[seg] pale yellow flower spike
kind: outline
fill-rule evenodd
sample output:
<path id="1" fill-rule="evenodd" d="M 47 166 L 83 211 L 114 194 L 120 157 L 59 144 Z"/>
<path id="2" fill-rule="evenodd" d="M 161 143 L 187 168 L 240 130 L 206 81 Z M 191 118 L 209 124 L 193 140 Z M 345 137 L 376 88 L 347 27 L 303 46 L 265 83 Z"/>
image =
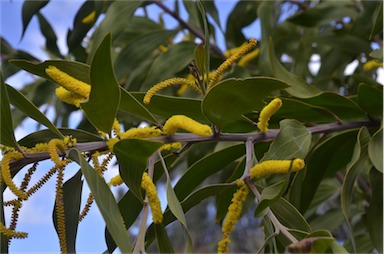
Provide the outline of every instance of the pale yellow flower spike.
<path id="1" fill-rule="evenodd" d="M 120 124 L 116 118 L 115 118 L 113 123 L 112 128 L 116 135 L 119 135 L 121 131 Z"/>
<path id="2" fill-rule="evenodd" d="M 7 228 L 2 224 L 4 223 L 0 222 L 0 231 L 1 235 L 3 235 L 9 239 L 14 238 L 25 238 L 29 235 L 27 233 L 23 232 L 17 232 L 11 229 Z"/>
<path id="3" fill-rule="evenodd" d="M 383 62 L 380 62 L 376 60 L 369 60 L 371 61 L 367 61 L 363 66 L 363 70 L 366 71 L 367 71 L 381 67 L 382 69 L 383 65 Z"/>
<path id="4" fill-rule="evenodd" d="M 165 144 L 160 147 L 160 149 L 161 151 L 168 150 L 168 151 L 174 149 L 180 149 L 182 147 L 182 143 L 178 142 L 174 142 L 174 143 Z"/>
<path id="5" fill-rule="evenodd" d="M 182 115 L 174 115 L 166 121 L 163 128 L 163 132 L 167 135 L 172 135 L 176 133 L 177 129 L 183 129 L 187 131 L 195 134 L 199 136 L 211 136 L 212 134 L 212 130 L 210 126 L 203 124 L 200 123 L 186 116 Z"/>
<path id="6" fill-rule="evenodd" d="M 113 149 L 114 145 L 120 140 L 117 138 L 113 138 L 109 139 L 106 143 L 107 146 L 110 151 L 113 152 Z"/>
<path id="7" fill-rule="evenodd" d="M 268 123 L 270 119 L 270 117 L 274 114 L 280 109 L 282 105 L 282 101 L 278 98 L 273 99 L 268 105 L 264 107 L 260 113 L 259 117 L 259 121 L 257 125 L 260 131 L 263 132 L 267 132 L 268 130 Z"/>
<path id="8" fill-rule="evenodd" d="M 122 184 L 123 183 L 123 179 L 121 178 L 120 174 L 116 175 L 115 177 L 111 178 L 109 184 L 107 185 L 112 186 L 117 186 Z"/>
<path id="9" fill-rule="evenodd" d="M 92 11 L 91 13 L 84 18 L 82 19 L 82 23 L 85 24 L 91 24 L 95 22 L 96 15 L 96 11 Z"/>
<path id="10" fill-rule="evenodd" d="M 151 126 L 153 127 L 134 128 L 131 129 L 119 134 L 118 137 L 122 139 L 143 138 L 147 138 L 158 137 L 162 135 L 162 131 L 158 128 L 155 126 Z"/>
<path id="11" fill-rule="evenodd" d="M 13 151 L 6 153 L 1 161 L 1 175 L 4 182 L 15 195 L 19 198 L 25 201 L 28 197 L 27 193 L 23 192 L 21 189 L 17 188 L 16 184 L 13 182 L 10 170 L 10 161 L 13 160 L 19 160 L 23 158 L 23 156 L 20 152 L 16 151 Z"/>
<path id="12" fill-rule="evenodd" d="M 260 50 L 258 49 L 255 50 L 247 54 L 239 60 L 238 65 L 239 66 L 241 67 L 245 67 L 250 61 L 258 57 L 258 56 L 260 52 Z"/>
<path id="13" fill-rule="evenodd" d="M 305 166 L 305 161 L 301 159 L 298 158 L 293 160 L 270 160 L 264 161 L 255 165 L 250 171 L 250 175 L 251 179 L 259 179 L 267 175 L 277 173 L 288 173 L 292 162 L 292 166 L 291 170 L 292 172 L 296 172 L 302 170 Z"/>
<path id="14" fill-rule="evenodd" d="M 148 198 L 148 202 L 152 212 L 152 218 L 154 223 L 157 224 L 162 222 L 163 216 L 161 208 L 161 206 L 156 187 L 151 179 L 145 171 L 143 174 L 141 186 L 146 192 Z"/>
<path id="15" fill-rule="evenodd" d="M 230 239 L 229 238 L 230 234 L 234 229 L 242 210 L 243 204 L 249 192 L 249 187 L 246 185 L 244 185 L 236 191 L 233 196 L 232 201 L 231 199 L 232 202 L 228 208 L 228 211 L 225 219 L 222 226 L 223 237 L 222 239 L 218 244 L 218 253 L 227 253 L 228 251 L 228 244 L 230 243 Z"/>
<path id="16" fill-rule="evenodd" d="M 61 152 L 65 152 L 65 148 L 66 148 L 63 140 L 57 139 L 53 139 L 49 141 L 48 146 L 48 151 L 51 159 L 56 165 L 60 167 L 64 167 L 67 163 L 67 161 L 63 160 L 61 160 L 57 150 L 60 150 Z"/>
<path id="17" fill-rule="evenodd" d="M 187 86 L 192 88 L 201 94 L 201 92 L 197 85 L 192 81 L 185 78 L 171 78 L 166 80 L 165 80 L 157 84 L 148 90 L 144 97 L 143 101 L 145 104 L 149 104 L 151 100 L 151 99 L 155 94 L 161 90 L 173 85 L 187 85 Z"/>
<path id="18" fill-rule="evenodd" d="M 90 93 L 91 87 L 90 85 L 79 80 L 75 78 L 60 70 L 54 66 L 50 65 L 45 70 L 45 71 L 50 78 L 69 91 L 73 92 L 83 97 L 88 98 Z"/>
<path id="19" fill-rule="evenodd" d="M 211 78 L 208 86 L 208 90 L 209 90 L 214 86 L 215 86 L 226 69 L 228 69 L 230 66 L 253 48 L 255 47 L 257 43 L 255 39 L 251 38 L 247 44 L 237 51 L 227 59 L 218 67 L 214 73 L 213 77 Z"/>
<path id="20" fill-rule="evenodd" d="M 80 103 L 84 102 L 86 99 L 86 98 L 82 96 L 67 90 L 63 87 L 59 86 L 61 87 L 56 88 L 55 92 L 57 97 L 62 101 L 68 104 L 70 104 L 75 106 L 78 108 L 80 108 Z"/>

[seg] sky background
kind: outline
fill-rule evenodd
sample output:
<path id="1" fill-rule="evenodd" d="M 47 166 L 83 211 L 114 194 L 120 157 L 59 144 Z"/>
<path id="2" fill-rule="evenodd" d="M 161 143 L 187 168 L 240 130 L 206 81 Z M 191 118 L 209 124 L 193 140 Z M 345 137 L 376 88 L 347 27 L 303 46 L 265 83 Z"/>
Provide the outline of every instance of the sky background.
<path id="1" fill-rule="evenodd" d="M 20 253 L 24 252 L 35 253 L 59 253 L 59 242 L 52 223 L 52 212 L 55 196 L 55 180 L 51 179 L 44 187 L 23 204 L 20 214 L 17 230 L 29 233 L 28 239 L 13 239 L 10 248 L 10 253 Z M 36 16 L 32 19 L 22 39 L 22 21 L 21 12 L 23 1 L 17 0 L 0 0 L 1 26 L 0 35 L 4 38 L 15 48 L 30 52 L 43 61 L 49 59 L 48 55 L 43 50 L 45 42 L 45 38 L 41 35 Z M 58 45 L 61 51 L 65 55 L 67 51 L 66 42 L 66 35 L 68 28 L 72 28 L 73 17 L 84 1 L 74 0 L 63 1 L 59 0 L 53 0 L 41 10 L 43 14 L 54 27 L 58 40 Z M 99 253 L 106 250 L 104 235 L 105 224 L 95 204 L 94 204 L 89 214 L 79 225 L 77 240 L 77 252 L 82 253 Z M 25 84 L 31 82 L 35 77 L 22 71 L 5 81 L 16 88 L 20 88 Z M 222 27 L 225 27 L 225 22 L 236 1 L 222 0 L 217 5 L 219 12 Z M 32 132 L 37 125 L 33 120 L 25 120 L 16 131 L 16 138 L 19 139 Z M 260 38 L 259 22 L 247 26 L 243 31 L 248 37 Z M 52 167 L 52 162 L 46 161 L 40 164 L 34 179 L 39 179 L 48 170 Z M 78 166 L 72 165 L 66 169 L 66 180 L 78 171 Z M 149 15 L 157 19 L 161 9 L 150 7 L 148 11 Z M 173 19 L 166 15 L 164 19 L 168 29 L 177 25 Z M 77 124 L 80 115 L 74 114 L 71 118 L 70 127 L 74 128 Z M 106 172 L 106 180 L 117 174 L 117 168 L 112 168 Z M 224 42 L 222 34 L 218 33 L 218 46 L 224 50 Z M 346 69 L 346 74 L 351 73 L 358 63 L 353 63 Z M 7 190 L 5 194 L 5 200 L 13 199 L 12 194 Z M 25 168 L 21 173 L 16 176 L 15 181 L 19 184 Z M 88 190 L 84 185 L 83 200 L 87 200 Z M 314 63 L 311 68 L 316 72 L 319 66 Z M 6 209 L 7 215 L 6 219 L 9 223 L 9 214 L 12 210 Z M 380 83 L 382 83 L 383 72 L 381 68 L 380 73 Z M 185 10 L 181 9 L 184 19 L 187 19 Z M 53 112 L 48 111 L 48 117 L 53 116 Z M 171 5 L 173 1 L 169 1 L 165 3 Z M 162 202 L 163 210 L 166 203 Z"/>

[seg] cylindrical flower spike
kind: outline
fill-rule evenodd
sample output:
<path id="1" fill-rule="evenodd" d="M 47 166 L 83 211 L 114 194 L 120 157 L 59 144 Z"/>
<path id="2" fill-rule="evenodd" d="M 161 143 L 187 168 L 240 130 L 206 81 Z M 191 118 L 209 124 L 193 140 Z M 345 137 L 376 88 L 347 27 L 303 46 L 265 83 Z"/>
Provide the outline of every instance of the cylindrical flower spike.
<path id="1" fill-rule="evenodd" d="M 75 106 L 78 108 L 80 107 L 80 103 L 84 102 L 87 98 L 67 90 L 63 87 L 59 86 L 61 87 L 56 88 L 55 92 L 57 97 L 62 101 L 68 104 L 70 104 Z"/>
<path id="2" fill-rule="evenodd" d="M 270 174 L 279 173 L 288 173 L 290 169 L 290 167 L 292 172 L 296 172 L 302 170 L 305 166 L 305 161 L 299 158 L 297 158 L 292 161 L 293 160 L 270 160 L 264 161 L 255 165 L 250 171 L 250 175 L 251 179 L 258 179 Z"/>
<path id="3" fill-rule="evenodd" d="M 252 60 L 256 58 L 257 58 L 260 53 L 260 50 L 258 49 L 255 50 L 247 54 L 239 60 L 238 65 L 238 66 L 243 67 L 244 67 Z"/>
<path id="4" fill-rule="evenodd" d="M 208 90 L 209 90 L 214 86 L 215 86 L 218 81 L 226 69 L 228 69 L 230 66 L 253 48 L 255 47 L 257 43 L 255 39 L 251 38 L 247 44 L 243 46 L 237 51 L 227 59 L 218 67 L 214 73 L 212 78 L 211 78 L 208 86 Z"/>
<path id="5" fill-rule="evenodd" d="M 157 84 L 148 90 L 144 97 L 143 101 L 145 104 L 149 104 L 153 95 L 154 95 L 161 90 L 170 86 L 175 85 L 186 85 L 191 88 L 192 88 L 198 92 L 201 93 L 200 89 L 199 88 L 195 83 L 194 81 L 189 80 L 185 78 L 172 78 L 165 80 Z"/>
<path id="6" fill-rule="evenodd" d="M 61 160 L 57 150 L 59 150 L 62 152 L 66 151 L 65 150 L 65 145 L 63 140 L 57 139 L 53 139 L 49 141 L 48 146 L 48 151 L 51 159 L 54 163 L 60 167 L 62 167 L 66 165 L 67 163 L 67 161 L 63 160 Z"/>
<path id="7" fill-rule="evenodd" d="M 117 175 L 114 177 L 110 179 L 109 185 L 112 186 L 117 186 L 122 184 L 123 183 L 123 179 L 121 177 L 119 173 L 118 175 Z"/>
<path id="8" fill-rule="evenodd" d="M 152 212 L 152 218 L 154 223 L 157 224 L 162 222 L 163 216 L 161 208 L 161 206 L 156 187 L 151 179 L 145 171 L 143 174 L 141 186 L 146 192 L 148 198 L 148 202 Z"/>
<path id="9" fill-rule="evenodd" d="M 162 131 L 158 128 L 155 126 L 151 126 L 153 127 L 134 128 L 130 129 L 125 132 L 118 134 L 118 137 L 122 139 L 139 138 L 147 138 L 158 137 L 162 135 Z"/>
<path id="10" fill-rule="evenodd" d="M 29 235 L 27 233 L 23 232 L 17 232 L 11 229 L 7 228 L 6 227 L 1 221 L 0 223 L 0 233 L 6 237 L 10 239 L 13 238 L 25 238 Z"/>
<path id="11" fill-rule="evenodd" d="M 182 129 L 200 136 L 211 136 L 212 134 L 212 130 L 210 126 L 203 124 L 200 123 L 186 116 L 182 115 L 174 115 L 166 121 L 163 128 L 163 132 L 167 135 L 172 135 L 176 133 L 177 129 Z"/>
<path id="12" fill-rule="evenodd" d="M 383 62 L 380 62 L 376 60 L 371 60 L 364 63 L 363 68 L 364 71 L 367 71 L 381 67 L 382 69 L 383 65 Z"/>
<path id="13" fill-rule="evenodd" d="M 25 201 L 28 197 L 27 193 L 24 192 L 18 188 L 17 187 L 13 181 L 12 178 L 10 170 L 10 165 L 9 165 L 11 160 L 19 160 L 23 158 L 23 155 L 19 152 L 15 151 L 11 151 L 11 152 L 6 153 L 1 161 L 1 174 L 2 178 L 5 183 L 14 194 L 19 198 Z"/>
<path id="14" fill-rule="evenodd" d="M 259 120 L 257 125 L 261 132 L 267 132 L 268 130 L 268 123 L 270 119 L 270 117 L 274 114 L 281 108 L 282 104 L 282 103 L 281 99 L 277 98 L 275 98 L 266 106 L 264 107 L 260 113 L 259 117 L 258 121 Z"/>
<path id="15" fill-rule="evenodd" d="M 91 87 L 90 85 L 77 79 L 58 69 L 57 67 L 50 65 L 45 70 L 45 71 L 50 78 L 69 91 L 73 92 L 85 98 L 88 98 L 90 93 Z"/>
<path id="16" fill-rule="evenodd" d="M 244 185 L 236 191 L 233 196 L 232 201 L 231 199 L 232 202 L 228 208 L 228 211 L 225 219 L 222 226 L 223 237 L 222 239 L 218 244 L 218 253 L 227 253 L 228 251 L 228 245 L 230 241 L 229 236 L 230 234 L 234 229 L 242 210 L 243 204 L 249 192 L 249 188 L 248 185 Z"/>

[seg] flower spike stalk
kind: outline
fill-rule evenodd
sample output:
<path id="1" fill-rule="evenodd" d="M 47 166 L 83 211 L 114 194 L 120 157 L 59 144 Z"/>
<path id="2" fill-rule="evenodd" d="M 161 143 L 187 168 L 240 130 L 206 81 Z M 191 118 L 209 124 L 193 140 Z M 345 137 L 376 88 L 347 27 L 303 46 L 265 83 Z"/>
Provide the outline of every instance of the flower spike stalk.
<path id="1" fill-rule="evenodd" d="M 200 123 L 186 116 L 182 115 L 175 115 L 168 119 L 164 125 L 163 130 L 164 134 L 168 135 L 172 135 L 176 133 L 177 129 L 183 129 L 199 136 L 211 136 L 212 134 L 212 130 L 210 126 L 203 124 Z"/>
<path id="2" fill-rule="evenodd" d="M 293 160 L 270 160 L 264 161 L 255 165 L 250 171 L 250 178 L 253 179 L 259 179 L 265 176 L 270 174 L 283 173 L 288 173 L 291 168 L 291 172 L 296 172 L 302 170 L 305 166 L 305 162 L 301 159 L 297 158 L 292 161 Z"/>
<path id="3" fill-rule="evenodd" d="M 274 114 L 281 108 L 282 104 L 282 103 L 281 99 L 277 98 L 275 98 L 266 106 L 264 107 L 260 113 L 259 117 L 258 121 L 259 120 L 257 125 L 261 132 L 267 132 L 268 130 L 268 123 L 270 119 L 270 117 Z"/>

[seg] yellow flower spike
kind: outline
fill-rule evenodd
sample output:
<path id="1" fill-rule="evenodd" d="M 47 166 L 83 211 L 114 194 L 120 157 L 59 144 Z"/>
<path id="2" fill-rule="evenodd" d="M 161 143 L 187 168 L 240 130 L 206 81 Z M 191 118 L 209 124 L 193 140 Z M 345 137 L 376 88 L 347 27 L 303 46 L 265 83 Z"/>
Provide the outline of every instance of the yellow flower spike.
<path id="1" fill-rule="evenodd" d="M 243 46 L 236 52 L 227 59 L 218 67 L 214 73 L 213 77 L 211 78 L 208 86 L 208 90 L 209 90 L 214 86 L 215 86 L 226 69 L 228 69 L 230 66 L 253 48 L 255 47 L 257 43 L 255 39 L 251 38 L 247 44 Z"/>
<path id="2" fill-rule="evenodd" d="M 371 61 L 367 61 L 363 66 L 363 70 L 366 71 L 367 71 L 381 67 L 383 67 L 383 62 L 380 62 L 376 60 L 369 60 Z"/>
<path id="3" fill-rule="evenodd" d="M 34 152 L 39 152 L 48 151 L 48 143 L 39 143 L 35 145 L 34 148 L 32 148 Z"/>
<path id="4" fill-rule="evenodd" d="M 165 80 L 157 84 L 148 90 L 144 97 L 143 101 L 145 104 L 149 104 L 151 100 L 151 99 L 155 94 L 161 90 L 173 85 L 187 85 L 187 86 L 192 88 L 201 94 L 201 92 L 197 85 L 196 85 L 194 81 L 189 80 L 185 78 L 171 78 L 166 80 Z"/>
<path id="5" fill-rule="evenodd" d="M 117 138 L 113 138 L 109 139 L 106 143 L 106 146 L 107 144 L 109 150 L 112 152 L 113 150 L 114 145 L 120 140 Z"/>
<path id="6" fill-rule="evenodd" d="M 77 143 L 77 139 L 72 137 L 73 136 L 65 136 L 63 140 L 64 145 L 68 147 L 72 147 Z"/>
<path id="7" fill-rule="evenodd" d="M 126 131 L 127 132 L 121 133 L 117 136 L 122 139 L 143 138 L 147 138 L 158 137 L 162 135 L 162 131 L 158 128 L 155 126 L 151 126 L 153 127 L 134 128 L 131 129 Z"/>
<path id="8" fill-rule="evenodd" d="M 200 123 L 186 116 L 182 115 L 175 115 L 171 117 L 165 122 L 163 129 L 163 132 L 167 135 L 172 135 L 176 133 L 177 129 L 183 129 L 187 131 L 195 134 L 199 136 L 210 136 L 213 134 L 210 126 L 203 124 Z"/>
<path id="9" fill-rule="evenodd" d="M 258 57 L 260 53 L 260 50 L 258 49 L 255 50 L 247 54 L 239 60 L 238 65 L 238 66 L 243 67 L 244 67 L 252 60 Z"/>
<path id="10" fill-rule="evenodd" d="M 156 187 L 151 179 L 145 171 L 143 174 L 141 186 L 146 192 L 148 198 L 148 202 L 152 212 L 152 218 L 154 223 L 157 224 L 162 222 L 163 216 L 161 208 L 161 206 Z"/>
<path id="11" fill-rule="evenodd" d="M 115 118 L 113 123 L 112 128 L 116 135 L 120 134 L 121 131 L 120 124 L 116 118 Z"/>
<path id="12" fill-rule="evenodd" d="M 222 239 L 218 244 L 218 253 L 227 253 L 228 251 L 228 245 L 230 242 L 229 236 L 230 234 L 234 229 L 242 210 L 243 204 L 249 192 L 249 187 L 246 185 L 244 185 L 236 191 L 233 196 L 232 201 L 231 199 L 232 202 L 228 208 L 228 211 L 225 219 L 222 226 L 223 237 Z"/>
<path id="13" fill-rule="evenodd" d="M 53 139 L 49 141 L 48 146 L 48 151 L 51 159 L 54 163 L 60 167 L 64 167 L 67 163 L 67 161 L 65 160 L 61 160 L 57 150 L 60 150 L 61 152 L 65 152 L 66 147 L 63 140 L 57 139 Z"/>
<path id="14" fill-rule="evenodd" d="M 2 222 L 0 222 L 0 233 L 6 237 L 10 239 L 13 238 L 25 238 L 29 235 L 27 233 L 23 232 L 17 232 L 13 230 L 9 229 L 4 226 Z"/>
<path id="15" fill-rule="evenodd" d="M 82 19 L 82 23 L 85 24 L 91 24 L 95 22 L 96 15 L 96 11 L 92 11 L 91 13 L 84 18 Z"/>
<path id="16" fill-rule="evenodd" d="M 120 185 L 124 182 L 120 175 L 120 174 L 116 175 L 115 177 L 111 178 L 108 185 L 111 186 L 116 186 Z"/>
<path id="17" fill-rule="evenodd" d="M 166 150 L 179 149 L 182 147 L 182 143 L 180 142 L 175 142 L 173 143 L 165 144 L 160 147 L 161 152 L 162 151 Z"/>
<path id="18" fill-rule="evenodd" d="M 240 47 L 232 48 L 233 49 L 228 49 L 228 50 L 224 52 L 224 56 L 227 58 L 228 58 L 236 53 L 238 53 L 242 48 L 248 44 L 248 42 L 244 42 Z"/>
<path id="19" fill-rule="evenodd" d="M 270 117 L 274 114 L 280 109 L 282 105 L 282 101 L 278 98 L 274 98 L 267 106 L 264 107 L 260 113 L 259 117 L 259 121 L 257 125 L 260 131 L 263 132 L 267 132 L 268 130 L 268 123 L 270 119 Z"/>
<path id="20" fill-rule="evenodd" d="M 250 175 L 251 179 L 258 179 L 270 174 L 277 173 L 288 173 L 292 163 L 292 167 L 290 171 L 295 172 L 302 170 L 305 166 L 305 161 L 299 158 L 297 158 L 292 161 L 293 160 L 270 160 L 264 161 L 255 165 L 250 171 Z"/>
<path id="21" fill-rule="evenodd" d="M 58 168 L 58 172 L 56 186 L 56 197 L 55 201 L 56 211 L 57 225 L 57 229 L 59 237 L 59 241 L 61 252 L 62 253 L 67 253 L 66 233 L 65 216 L 64 207 L 63 192 L 63 188 L 64 168 L 62 167 Z"/>
<path id="22" fill-rule="evenodd" d="M 19 198 L 25 201 L 28 197 L 27 193 L 23 192 L 21 189 L 17 188 L 16 184 L 13 182 L 10 170 L 10 161 L 13 160 L 19 160 L 23 158 L 23 156 L 20 152 L 16 151 L 13 151 L 6 153 L 1 161 L 1 175 L 4 182 L 15 195 Z"/>
<path id="23" fill-rule="evenodd" d="M 50 78 L 69 91 L 70 91 L 85 98 L 88 98 L 90 93 L 91 87 L 90 85 L 79 80 L 75 78 L 60 70 L 54 66 L 50 65 L 45 70 L 45 71 Z"/>

